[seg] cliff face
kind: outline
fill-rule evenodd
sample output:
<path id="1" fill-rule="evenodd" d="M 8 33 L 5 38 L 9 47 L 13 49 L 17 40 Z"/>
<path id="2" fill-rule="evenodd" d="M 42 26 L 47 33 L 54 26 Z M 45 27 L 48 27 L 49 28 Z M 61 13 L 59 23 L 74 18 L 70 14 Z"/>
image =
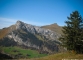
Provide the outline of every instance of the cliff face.
<path id="1" fill-rule="evenodd" d="M 41 53 L 45 52 L 48 53 L 60 52 L 61 50 L 60 43 L 61 43 L 58 39 L 60 36 L 60 34 L 56 32 L 52 31 L 48 29 L 40 28 L 42 27 L 35 26 L 28 24 L 25 23 L 20 21 L 17 21 L 16 24 L 10 27 L 9 26 L 9 30 L 6 30 L 9 32 L 5 35 L 3 36 L 5 37 L 1 38 L 0 43 L 0 45 L 8 46 L 13 45 L 11 46 L 17 45 L 15 46 L 20 46 L 28 48 L 36 49 L 37 50 Z M 11 42 L 8 42 L 9 41 Z"/>
<path id="2" fill-rule="evenodd" d="M 17 30 L 22 29 L 29 32 L 33 34 L 40 34 L 44 36 L 49 40 L 57 40 L 58 42 L 57 37 L 58 39 L 58 33 L 56 32 L 54 32 L 48 29 L 41 28 L 37 26 L 35 26 L 21 22 L 22 21 L 17 21 L 16 26 L 16 28 Z"/>

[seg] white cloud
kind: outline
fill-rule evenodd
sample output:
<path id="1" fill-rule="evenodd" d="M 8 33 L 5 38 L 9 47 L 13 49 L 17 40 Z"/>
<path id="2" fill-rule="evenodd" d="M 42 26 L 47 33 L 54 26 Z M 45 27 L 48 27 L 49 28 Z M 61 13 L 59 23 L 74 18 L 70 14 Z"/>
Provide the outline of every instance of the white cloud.
<path id="1" fill-rule="evenodd" d="M 5 18 L 0 17 L 0 29 L 4 28 L 5 27 L 9 27 L 11 25 L 15 24 L 18 19 L 15 19 Z M 35 20 L 31 21 L 33 20 L 23 20 L 19 19 L 21 21 L 25 23 L 34 25 L 39 26 L 48 25 L 48 23 L 46 23 L 36 22 Z"/>
<path id="2" fill-rule="evenodd" d="M 9 27 L 11 25 L 16 24 L 14 23 L 18 20 L 17 19 L 13 19 L 5 18 L 0 17 L 0 29 L 4 28 L 5 27 Z"/>
<path id="3" fill-rule="evenodd" d="M 13 23 L 17 21 L 18 20 L 14 19 L 4 18 L 0 17 L 0 21 L 8 22 L 12 22 Z"/>

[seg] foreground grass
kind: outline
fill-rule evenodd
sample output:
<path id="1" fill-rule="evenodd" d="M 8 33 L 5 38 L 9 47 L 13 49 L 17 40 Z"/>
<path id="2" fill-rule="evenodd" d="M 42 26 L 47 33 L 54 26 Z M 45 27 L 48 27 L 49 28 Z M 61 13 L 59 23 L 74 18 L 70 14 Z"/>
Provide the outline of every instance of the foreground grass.
<path id="1" fill-rule="evenodd" d="M 29 60 L 75 60 L 75 59 L 79 60 L 83 60 L 83 54 L 77 54 L 69 52 L 64 52 L 66 53 L 60 53 L 51 55 L 44 57 L 31 59 Z"/>
<path id="2" fill-rule="evenodd" d="M 8 54 L 15 57 L 16 58 L 35 58 L 47 56 L 47 54 L 40 54 L 38 51 L 29 49 L 24 49 L 19 47 L 13 46 L 15 47 L 1 47 L 0 45 L 0 50 L 7 54 Z"/>
<path id="3" fill-rule="evenodd" d="M 78 54 L 70 52 L 59 53 L 47 56 L 46 54 L 39 54 L 38 51 L 34 50 L 27 49 L 23 49 L 18 47 L 0 47 L 0 52 L 1 50 L 8 54 L 15 56 L 16 54 L 18 57 L 16 58 L 20 57 L 19 58 L 18 60 L 25 60 L 23 59 L 28 60 L 75 60 L 75 59 L 79 60 L 83 60 L 83 54 Z M 28 57 L 27 55 L 28 53 Z M 15 51 L 16 51 L 16 52 L 15 53 Z M 18 55 L 18 54 L 19 54 L 20 55 Z"/>

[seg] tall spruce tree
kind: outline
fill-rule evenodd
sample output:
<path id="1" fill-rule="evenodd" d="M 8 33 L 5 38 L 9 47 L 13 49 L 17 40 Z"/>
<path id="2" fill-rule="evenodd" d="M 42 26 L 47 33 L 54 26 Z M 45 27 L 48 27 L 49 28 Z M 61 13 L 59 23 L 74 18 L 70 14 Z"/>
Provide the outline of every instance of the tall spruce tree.
<path id="1" fill-rule="evenodd" d="M 70 13 L 70 17 L 66 17 L 69 19 L 66 21 L 65 20 L 66 26 L 64 26 L 62 32 L 63 30 L 63 34 L 60 38 L 61 42 L 62 40 L 62 45 L 66 47 L 68 51 L 69 50 L 72 50 L 78 53 L 83 53 L 83 20 L 81 16 L 78 11 L 74 11 L 74 13 L 73 11 L 71 15 Z"/>

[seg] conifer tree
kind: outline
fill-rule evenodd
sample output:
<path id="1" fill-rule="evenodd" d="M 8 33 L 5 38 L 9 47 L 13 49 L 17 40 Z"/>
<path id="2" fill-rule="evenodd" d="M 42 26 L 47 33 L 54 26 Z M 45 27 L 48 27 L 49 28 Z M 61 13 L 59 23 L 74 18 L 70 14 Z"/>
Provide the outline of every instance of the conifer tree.
<path id="1" fill-rule="evenodd" d="M 66 47 L 68 51 L 69 50 L 73 50 L 78 53 L 83 53 L 83 20 L 81 16 L 78 11 L 74 11 L 74 13 L 73 11 L 71 15 L 70 13 L 70 17 L 66 17 L 69 19 L 66 21 L 65 20 L 66 25 L 64 26 L 62 32 L 63 30 L 63 34 L 60 38 L 61 42 L 62 40 L 62 45 Z"/>

